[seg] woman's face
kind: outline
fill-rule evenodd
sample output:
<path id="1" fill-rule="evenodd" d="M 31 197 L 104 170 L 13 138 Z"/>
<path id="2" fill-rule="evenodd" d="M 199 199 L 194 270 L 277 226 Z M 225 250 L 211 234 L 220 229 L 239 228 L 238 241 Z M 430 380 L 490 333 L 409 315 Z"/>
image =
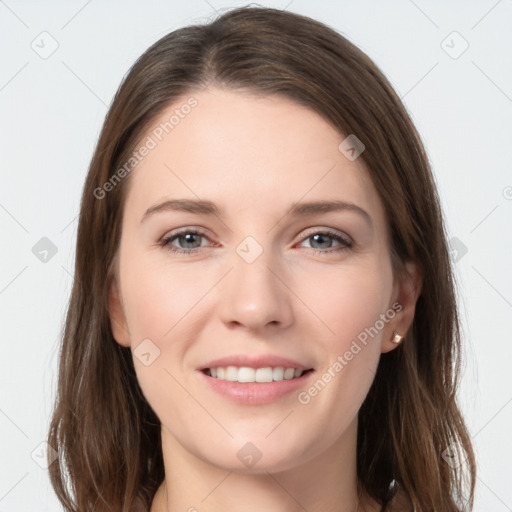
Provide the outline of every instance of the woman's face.
<path id="1" fill-rule="evenodd" d="M 118 343 L 131 347 L 137 377 L 145 397 L 161 421 L 168 442 L 202 460 L 232 470 L 253 472 L 286 470 L 326 453 L 355 435 L 358 412 L 375 375 L 381 352 L 393 350 L 392 330 L 405 334 L 415 309 L 405 285 L 393 281 L 385 214 L 378 195 L 357 155 L 338 132 L 314 111 L 279 96 L 263 98 L 237 92 L 212 89 L 187 96 L 164 111 L 141 140 L 140 162 L 132 172 L 124 209 L 117 273 L 110 299 L 111 328 Z M 339 201 L 340 208 L 318 208 L 308 204 Z M 242 382 L 256 379 L 270 382 Z"/>

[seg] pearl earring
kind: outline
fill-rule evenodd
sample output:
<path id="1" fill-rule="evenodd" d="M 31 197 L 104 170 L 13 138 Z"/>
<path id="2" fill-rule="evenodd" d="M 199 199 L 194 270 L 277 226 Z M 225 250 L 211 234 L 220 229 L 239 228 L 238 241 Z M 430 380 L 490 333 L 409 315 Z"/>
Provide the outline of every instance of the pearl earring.
<path id="1" fill-rule="evenodd" d="M 393 337 L 391 341 L 394 343 L 399 344 L 401 342 L 402 338 L 402 336 L 395 331 L 393 331 Z"/>

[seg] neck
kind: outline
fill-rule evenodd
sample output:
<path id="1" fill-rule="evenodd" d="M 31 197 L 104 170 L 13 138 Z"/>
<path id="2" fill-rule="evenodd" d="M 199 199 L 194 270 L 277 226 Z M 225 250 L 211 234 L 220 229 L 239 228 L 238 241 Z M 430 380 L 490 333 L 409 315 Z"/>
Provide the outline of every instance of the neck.
<path id="1" fill-rule="evenodd" d="M 310 512 L 372 512 L 377 510 L 376 503 L 368 500 L 360 503 L 357 493 L 356 452 L 357 430 L 357 417 L 340 438 L 318 455 L 289 469 L 273 472 L 272 468 L 262 469 L 258 472 L 242 473 L 216 466 L 186 450 L 164 426 L 161 431 L 163 456 L 166 478 L 158 490 L 152 503 L 151 512 L 171 512 L 180 511 L 195 512 L 212 511 L 233 512 L 241 510 L 248 512 L 264 510 L 286 512 L 297 512 L 306 510 Z"/>

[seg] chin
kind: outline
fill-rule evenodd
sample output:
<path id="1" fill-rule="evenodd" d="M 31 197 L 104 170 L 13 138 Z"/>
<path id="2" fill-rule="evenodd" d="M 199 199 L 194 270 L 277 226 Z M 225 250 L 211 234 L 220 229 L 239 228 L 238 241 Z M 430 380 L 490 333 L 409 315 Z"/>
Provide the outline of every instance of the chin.
<path id="1" fill-rule="evenodd" d="M 212 446 L 204 447 L 204 451 L 196 454 L 205 462 L 227 471 L 243 474 L 261 474 L 282 472 L 295 468 L 306 460 L 305 454 L 306 450 L 303 438 L 293 443 L 289 438 L 287 443 L 283 443 L 282 437 L 277 437 L 273 440 L 265 439 L 265 435 L 249 437 L 238 437 L 226 443 L 216 444 L 212 451 Z"/>

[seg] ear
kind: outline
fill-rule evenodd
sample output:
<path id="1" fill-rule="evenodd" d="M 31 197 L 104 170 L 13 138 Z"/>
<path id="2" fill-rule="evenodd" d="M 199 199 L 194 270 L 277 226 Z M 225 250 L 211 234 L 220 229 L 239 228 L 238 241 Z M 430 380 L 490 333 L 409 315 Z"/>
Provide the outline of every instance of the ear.
<path id="1" fill-rule="evenodd" d="M 108 301 L 108 307 L 111 329 L 114 338 L 121 346 L 129 347 L 131 344 L 125 316 L 119 291 L 116 279 L 114 277 L 109 288 Z"/>
<path id="2" fill-rule="evenodd" d="M 394 331 L 405 338 L 409 329 L 413 322 L 415 313 L 416 303 L 422 289 L 423 278 L 418 269 L 417 264 L 410 262 L 405 262 L 405 270 L 395 284 L 390 308 L 396 303 L 397 307 L 393 308 L 396 313 L 395 317 L 389 322 L 385 330 L 381 348 L 382 353 L 388 352 L 400 346 L 392 341 Z M 406 340 L 402 340 L 401 343 L 406 342 Z M 398 305 L 402 308 L 400 310 Z"/>

